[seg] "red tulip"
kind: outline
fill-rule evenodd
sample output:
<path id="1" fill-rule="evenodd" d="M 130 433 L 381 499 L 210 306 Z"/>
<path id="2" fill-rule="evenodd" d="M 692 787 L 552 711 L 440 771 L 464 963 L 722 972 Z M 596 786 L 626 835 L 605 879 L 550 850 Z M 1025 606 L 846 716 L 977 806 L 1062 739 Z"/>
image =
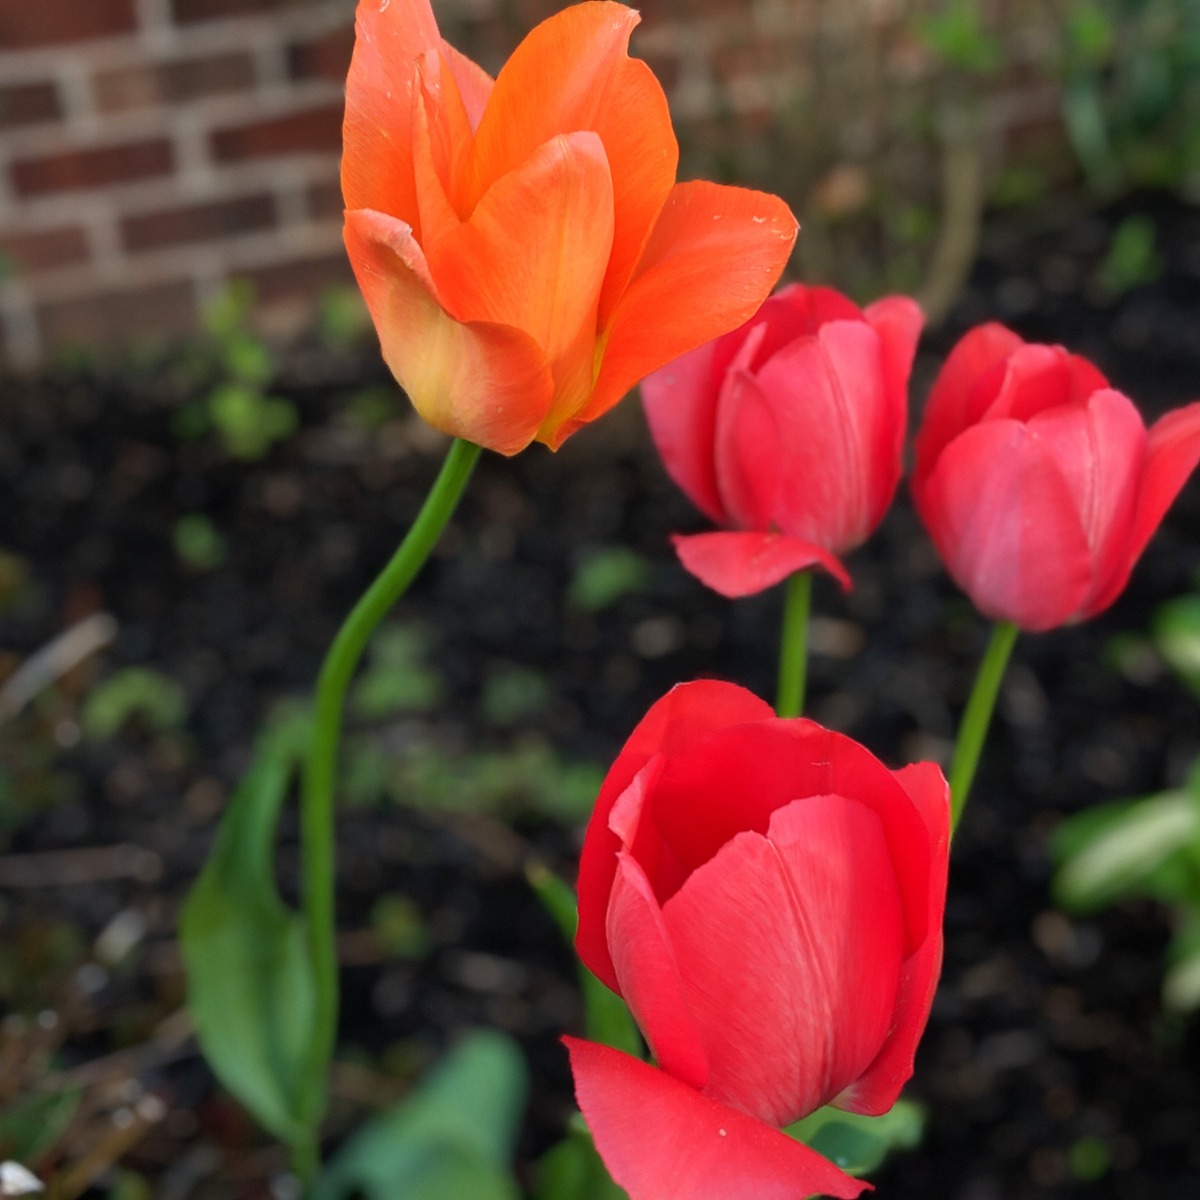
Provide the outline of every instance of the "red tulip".
<path id="1" fill-rule="evenodd" d="M 702 182 L 674 184 L 678 153 L 663 92 L 647 65 L 626 55 L 637 13 L 617 3 L 585 3 L 563 10 L 542 23 L 522 42 L 495 81 L 441 39 L 428 0 L 360 0 L 347 92 L 342 173 L 347 249 L 391 369 L 424 419 L 442 431 L 511 455 L 535 439 L 553 446 L 612 407 L 646 372 L 746 319 L 770 292 L 790 253 L 798 227 L 788 208 L 774 196 Z"/>
<path id="2" fill-rule="evenodd" d="M 916 506 L 951 575 L 983 614 L 1030 631 L 1042 631 L 1098 614 L 1118 597 L 1143 550 L 1200 457 L 1200 402 L 1167 414 L 1147 430 L 1136 408 L 1092 364 L 1058 346 L 1030 344 L 997 323 L 972 329 L 954 348 L 934 384 L 918 437 L 912 487 Z"/>
<path id="3" fill-rule="evenodd" d="M 758 592 L 802 568 L 821 564 L 849 588 L 849 577 L 838 557 L 861 544 L 878 524 L 891 501 L 901 474 L 901 454 L 906 431 L 908 379 L 923 319 L 916 303 L 904 297 L 888 297 L 862 310 L 835 290 L 791 285 L 775 294 L 740 328 L 649 375 L 641 388 L 652 435 L 669 473 L 698 507 L 725 531 L 673 538 L 683 565 L 707 585 L 730 598 Z"/>
<path id="4" fill-rule="evenodd" d="M 678 686 L 651 709 L 629 740 L 605 780 L 584 843 L 579 880 L 578 952 L 592 971 L 626 999 L 652 1050 L 657 1069 L 608 1048 L 568 1038 L 578 1101 L 612 1177 L 636 1200 L 798 1200 L 816 1193 L 855 1198 L 866 1186 L 777 1129 L 827 1104 L 870 1115 L 890 1109 L 911 1073 L 915 1048 L 926 1023 L 941 963 L 949 829 L 948 788 L 936 765 L 921 764 L 893 773 L 854 741 L 802 719 L 777 719 L 768 705 L 738 686 L 706 681 Z"/>

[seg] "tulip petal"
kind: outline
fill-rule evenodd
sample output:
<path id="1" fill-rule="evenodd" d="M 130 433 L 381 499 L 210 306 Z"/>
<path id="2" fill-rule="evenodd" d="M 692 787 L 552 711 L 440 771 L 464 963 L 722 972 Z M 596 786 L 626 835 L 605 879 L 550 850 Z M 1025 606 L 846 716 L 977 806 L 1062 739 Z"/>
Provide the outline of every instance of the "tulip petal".
<path id="1" fill-rule="evenodd" d="M 1006 359 L 1001 383 L 994 396 L 983 406 L 980 391 L 972 395 L 971 421 L 1013 419 L 1026 422 L 1051 409 L 1069 407 L 1083 407 L 1094 392 L 1108 388 L 1107 380 L 1090 362 L 1056 345 L 1028 344 L 1020 347 Z"/>
<path id="2" fill-rule="evenodd" d="M 991 376 L 995 387 L 999 386 L 1003 361 L 1025 343 L 1019 336 L 998 323 L 988 323 L 973 328 L 955 345 L 938 374 L 927 401 L 916 441 L 914 479 L 920 480 L 931 472 L 938 457 L 946 445 L 972 423 L 971 407 L 972 395 L 985 377 Z"/>
<path id="3" fill-rule="evenodd" d="M 876 812 L 860 802 L 838 796 L 815 796 L 796 800 L 772 813 L 767 834 L 740 833 L 687 879 L 682 888 L 663 905 L 662 916 L 678 966 L 686 1005 L 701 1031 L 710 1066 L 704 1093 L 775 1126 L 787 1124 L 827 1103 L 872 1064 L 887 1037 L 894 1011 L 904 945 L 902 901 L 883 826 Z"/>
<path id="4" fill-rule="evenodd" d="M 905 414 L 892 431 L 896 440 L 889 456 L 900 462 L 907 430 L 908 394 L 910 377 L 917 346 L 924 323 L 924 314 L 916 301 L 904 296 L 887 296 L 868 306 L 863 315 L 879 336 L 881 346 L 884 377 L 889 411 Z M 875 518 L 875 524 L 883 516 L 881 511 Z"/>
<path id="5" fill-rule="evenodd" d="M 822 325 L 815 336 L 798 338 L 771 357 L 754 377 L 734 374 L 722 400 L 717 437 L 717 474 L 725 504 L 742 528 L 772 528 L 838 554 L 860 545 L 881 518 L 891 500 L 901 473 L 900 449 L 907 423 L 906 393 L 901 393 L 899 407 L 886 383 L 880 338 L 871 325 L 861 321 L 833 321 Z"/>
<path id="6" fill-rule="evenodd" d="M 480 197 L 496 180 L 519 167 L 540 145 L 559 134 L 589 129 L 600 136 L 613 171 L 615 235 L 601 306 L 602 324 L 626 285 L 675 180 L 678 150 L 663 89 L 645 63 L 627 57 L 629 37 L 640 16 L 625 5 L 606 2 L 574 5 L 546 19 L 527 36 L 502 69 L 477 132 L 475 194 Z"/>
<path id="7" fill-rule="evenodd" d="M 779 289 L 764 305 L 759 314 L 766 315 L 769 325 L 778 326 L 779 334 L 763 347 L 762 361 L 797 337 L 814 336 L 823 324 L 834 320 L 861 321 L 866 315 L 850 298 L 833 288 L 795 283 Z M 774 309 L 776 304 L 781 305 L 779 310 Z"/>
<path id="8" fill-rule="evenodd" d="M 798 227 L 789 209 L 777 196 L 695 180 L 675 186 L 662 210 L 627 290 L 616 304 L 595 389 L 587 405 L 558 431 L 551 444 L 556 446 L 577 429 L 612 408 L 634 384 L 657 367 L 738 326 L 755 312 L 782 272 L 793 247 Z"/>
<path id="9" fill-rule="evenodd" d="M 802 1200 L 815 1194 L 853 1200 L 871 1185 L 848 1176 L 819 1154 L 775 1129 L 716 1102 L 657 1069 L 613 1049 L 568 1037 L 563 1039 L 569 1051 L 576 1084 L 576 1096 L 600 1154 L 615 1181 L 635 1200 Z"/>
<path id="10" fill-rule="evenodd" d="M 621 838 L 608 827 L 611 809 L 654 755 L 673 756 L 723 728 L 773 718 L 773 708 L 745 688 L 712 679 L 677 685 L 651 707 L 630 736 L 607 775 L 599 793 L 581 853 L 578 882 L 579 924 L 575 945 L 583 961 L 613 991 L 618 987 L 605 933 L 606 911 L 617 867 Z"/>
<path id="11" fill-rule="evenodd" d="M 1091 591 L 1081 607 L 1090 608 L 1091 599 L 1113 575 L 1122 571 L 1129 562 L 1129 543 L 1146 457 L 1147 434 L 1140 415 L 1130 400 L 1115 390 L 1105 389 L 1095 392 L 1084 406 L 1070 404 L 1043 411 L 1028 423 L 1055 462 L 1072 495 L 1089 548 L 1092 576 Z"/>
<path id="12" fill-rule="evenodd" d="M 342 184 L 345 205 L 348 210 L 371 209 L 396 217 L 419 229 L 412 161 L 412 125 L 417 83 L 417 62 L 427 51 L 440 47 L 441 39 L 429 0 L 360 0 L 356 14 L 355 44 L 346 84 L 346 106 L 343 130 Z"/>
<path id="13" fill-rule="evenodd" d="M 892 1107 L 913 1071 L 916 1048 L 926 1026 L 940 974 L 943 954 L 943 927 L 950 834 L 950 796 L 948 782 L 934 763 L 918 763 L 893 773 L 913 801 L 926 826 L 932 851 L 929 885 L 929 931 L 921 945 L 903 964 L 895 1009 L 894 1026 L 880 1054 L 857 1080 L 831 1102 L 839 1108 L 868 1115 L 881 1115 Z"/>
<path id="14" fill-rule="evenodd" d="M 640 865 L 624 850 L 618 856 L 618 867 L 608 905 L 606 932 L 621 990 L 661 1069 L 696 1089 L 704 1086 L 709 1074 L 709 1065 L 698 1027 L 683 992 L 678 962 L 664 923 L 663 914 Z"/>
<path id="15" fill-rule="evenodd" d="M 469 170 L 472 139 L 468 113 L 448 59 L 438 51 L 430 50 L 418 63 L 419 97 L 414 109 L 413 148 L 413 166 L 417 195 L 422 244 L 428 246 L 448 229 L 458 229 L 465 215 L 459 212 Z"/>
<path id="16" fill-rule="evenodd" d="M 484 70 L 443 39 L 440 43 L 441 55 L 457 84 L 459 95 L 468 119 L 470 130 L 475 133 L 494 87 L 494 81 Z"/>
<path id="17" fill-rule="evenodd" d="M 640 384 L 646 418 L 658 452 L 669 475 L 700 510 L 718 524 L 728 523 L 718 488 L 713 451 L 720 391 L 720 378 L 717 366 L 717 342 L 708 342 L 647 376 Z"/>
<path id="18" fill-rule="evenodd" d="M 802 539 L 772 532 L 732 532 L 718 531 L 693 535 L 673 535 L 671 540 L 683 566 L 705 585 L 724 596 L 734 598 L 755 594 L 779 583 L 796 572 L 814 566 L 821 566 L 830 572 L 847 591 L 851 588 L 850 578 L 841 562 L 826 550 Z"/>
<path id="19" fill-rule="evenodd" d="M 928 920 L 929 840 L 926 827 L 900 783 L 882 763 L 858 743 L 807 720 L 769 719 L 715 731 L 690 746 L 686 754 L 669 756 L 651 796 L 653 821 L 675 858 L 691 871 L 700 868 L 741 832 L 767 833 L 774 812 L 801 797 L 828 795 L 852 796 L 871 807 L 880 817 L 899 882 L 905 911 L 905 955 L 913 952 L 927 936 Z M 670 880 L 649 879 L 661 904 L 668 902 Z M 730 802 L 731 793 L 737 793 L 737 804 Z"/>
<path id="20" fill-rule="evenodd" d="M 1108 607 L 1125 587 L 1133 568 L 1161 523 L 1167 511 L 1200 461 L 1200 401 L 1163 415 L 1149 430 L 1146 461 L 1136 508 L 1124 555 L 1088 604 L 1083 615 L 1090 617 Z"/>
<path id="21" fill-rule="evenodd" d="M 595 132 L 578 132 L 554 138 L 542 146 L 517 170 L 501 178 L 480 201 L 468 221 L 425 245 L 430 271 L 448 309 L 462 320 L 483 320 L 523 329 L 542 348 L 554 376 L 556 397 L 542 424 L 557 422 L 560 409 L 576 410 L 591 390 L 594 377 L 597 303 L 612 242 L 613 203 L 612 182 L 603 146 Z"/>
<path id="22" fill-rule="evenodd" d="M 978 610 L 990 619 L 1011 621 L 1026 631 L 1036 632 L 1060 626 L 1078 612 L 1088 592 L 1091 574 L 1087 541 L 1067 483 L 1048 452 L 1027 426 L 1015 421 L 991 421 L 968 429 L 942 451 L 930 476 L 914 480 L 914 497 L 919 513 L 952 577 L 972 600 Z"/>
<path id="23" fill-rule="evenodd" d="M 407 225 L 375 211 L 348 211 L 344 233 L 349 257 L 380 338 L 384 359 L 422 417 L 435 428 L 505 454 L 516 453 L 530 443 L 552 400 L 554 384 L 541 350 L 524 331 L 485 321 L 459 322 L 446 312 L 421 251 Z"/>

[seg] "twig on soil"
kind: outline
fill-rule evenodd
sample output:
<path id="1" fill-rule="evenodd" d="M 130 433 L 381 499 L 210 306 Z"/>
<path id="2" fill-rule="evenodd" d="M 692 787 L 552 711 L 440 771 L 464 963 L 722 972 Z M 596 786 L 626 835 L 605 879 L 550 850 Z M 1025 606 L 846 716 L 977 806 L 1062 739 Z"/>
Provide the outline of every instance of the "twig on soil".
<path id="1" fill-rule="evenodd" d="M 128 843 L 105 847 L 89 847 L 18 855 L 0 856 L 0 888 L 30 888 L 86 885 L 124 879 L 147 883 L 157 882 L 162 877 L 163 865 L 160 856 L 154 851 Z"/>
<path id="2" fill-rule="evenodd" d="M 0 687 L 0 721 L 14 717 L 41 691 L 67 674 L 86 659 L 112 642 L 117 636 L 119 622 L 110 614 L 102 612 L 92 614 L 73 625 L 29 657 Z"/>

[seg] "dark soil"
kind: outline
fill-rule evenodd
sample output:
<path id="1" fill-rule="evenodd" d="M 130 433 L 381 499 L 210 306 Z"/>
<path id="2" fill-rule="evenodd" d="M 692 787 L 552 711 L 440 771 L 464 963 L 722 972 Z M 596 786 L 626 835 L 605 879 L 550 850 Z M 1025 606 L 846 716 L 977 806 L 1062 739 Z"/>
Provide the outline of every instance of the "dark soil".
<path id="1" fill-rule="evenodd" d="M 86 1082 L 86 1104 L 38 1166 L 48 1172 L 118 1158 L 87 1195 L 107 1195 L 120 1170 L 143 1177 L 153 1197 L 266 1197 L 285 1160 L 213 1084 L 179 1016 L 184 986 L 173 935 L 180 901 L 205 858 L 218 812 L 248 760 L 255 730 L 283 697 L 304 697 L 337 624 L 406 529 L 435 471 L 442 447 L 397 403 L 394 417 L 370 429 L 350 418 L 365 388 L 386 383 L 374 354 L 311 347 L 295 352 L 275 386 L 300 408 L 301 431 L 254 464 L 231 460 L 214 438 L 176 439 L 172 416 L 195 392 L 172 365 L 6 384 L 0 433 L 0 548 L 21 561 L 1 563 L 0 674 L 89 613 L 112 613 L 117 638 L 0 728 L 0 1000 L 10 1011 L 0 1042 L 0 1087 Z M 534 853 L 571 878 L 580 829 L 563 763 L 606 765 L 647 707 L 676 681 L 715 674 L 772 695 L 780 596 L 730 604 L 705 591 L 673 562 L 666 535 L 703 524 L 661 472 L 633 401 L 552 456 L 538 447 L 510 462 L 487 455 L 438 553 L 395 614 L 423 631 L 442 696 L 359 726 L 357 799 L 340 814 L 344 1013 L 331 1139 L 399 1093 L 466 1027 L 495 1024 L 521 1040 L 533 1070 L 533 1096 L 520 1149 L 522 1171 L 559 1135 L 572 1100 L 559 1034 L 579 1025 L 571 955 L 523 883 L 522 865 Z M 1107 652 L 1115 634 L 1144 630 L 1157 604 L 1190 589 L 1200 565 L 1200 485 L 1193 482 L 1175 506 L 1115 607 L 1079 629 L 1021 639 L 952 865 L 944 978 L 910 1092 L 930 1109 L 925 1143 L 875 1173 L 878 1194 L 892 1199 L 1200 1196 L 1200 1044 L 1195 1025 L 1164 1014 L 1158 997 L 1168 916 L 1147 903 L 1079 921 L 1056 912 L 1049 897 L 1048 835 L 1063 813 L 1178 783 L 1200 747 L 1196 700 L 1155 664 L 1131 680 Z M 1200 393 L 1200 212 L 1153 203 L 1165 267 L 1158 280 L 1116 297 L 1095 281 L 1120 212 L 1039 211 L 991 224 L 977 271 L 946 329 L 926 339 L 913 392 L 919 400 L 952 339 L 976 320 L 1001 318 L 1030 339 L 1060 341 L 1093 358 L 1151 417 Z M 818 584 L 810 715 L 861 740 L 889 764 L 946 755 L 987 631 L 945 577 L 903 494 L 878 533 L 852 560 L 853 593 Z M 103 679 L 130 665 L 148 666 L 182 685 L 188 717 L 178 730 L 135 718 L 113 739 L 80 735 L 88 697 Z M 638 585 L 599 609 L 567 598 L 582 565 L 611 547 L 632 547 L 650 566 Z M 376 780 L 370 770 L 431 745 L 471 783 L 456 806 L 424 776 Z M 203 512 L 228 541 L 225 561 L 205 571 L 182 561 L 171 540 L 180 515 Z M 418 941 L 399 952 L 372 913 L 381 894 L 409 902 Z M 464 763 L 516 747 L 541 766 L 486 785 Z M 520 667 L 527 700 L 512 722 L 484 695 Z M 295 894 L 295 831 L 290 814 L 281 833 L 281 884 Z"/>

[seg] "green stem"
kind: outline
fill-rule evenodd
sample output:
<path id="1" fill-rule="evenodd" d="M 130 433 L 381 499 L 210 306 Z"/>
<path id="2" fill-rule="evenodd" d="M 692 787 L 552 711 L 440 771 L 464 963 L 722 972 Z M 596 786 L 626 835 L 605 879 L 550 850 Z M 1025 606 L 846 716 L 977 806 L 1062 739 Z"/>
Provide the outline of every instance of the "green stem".
<path id="1" fill-rule="evenodd" d="M 812 575 L 811 570 L 801 570 L 790 576 L 787 585 L 781 643 L 776 711 L 779 717 L 796 717 L 802 714 L 805 696 L 808 624 L 811 605 Z"/>
<path id="2" fill-rule="evenodd" d="M 316 684 L 314 727 L 303 775 L 301 794 L 301 832 L 303 875 L 303 912 L 312 959 L 316 993 L 313 1038 L 302 1092 L 312 1143 L 295 1147 L 295 1165 L 303 1181 L 309 1184 L 320 1160 L 316 1151 L 317 1129 L 326 1105 L 326 1075 L 335 1043 L 338 1006 L 338 978 L 335 937 L 335 896 L 334 781 L 345 695 L 363 651 L 373 631 L 410 584 L 430 554 L 458 503 L 481 451 L 478 445 L 455 439 L 426 501 L 399 548 L 347 617 L 327 653 Z"/>
<path id="3" fill-rule="evenodd" d="M 951 830 L 956 829 L 965 806 L 991 719 L 1000 685 L 1019 632 L 1015 625 L 1002 621 L 995 625 L 988 648 L 980 665 L 970 698 L 960 724 L 950 772 L 951 806 Z"/>

